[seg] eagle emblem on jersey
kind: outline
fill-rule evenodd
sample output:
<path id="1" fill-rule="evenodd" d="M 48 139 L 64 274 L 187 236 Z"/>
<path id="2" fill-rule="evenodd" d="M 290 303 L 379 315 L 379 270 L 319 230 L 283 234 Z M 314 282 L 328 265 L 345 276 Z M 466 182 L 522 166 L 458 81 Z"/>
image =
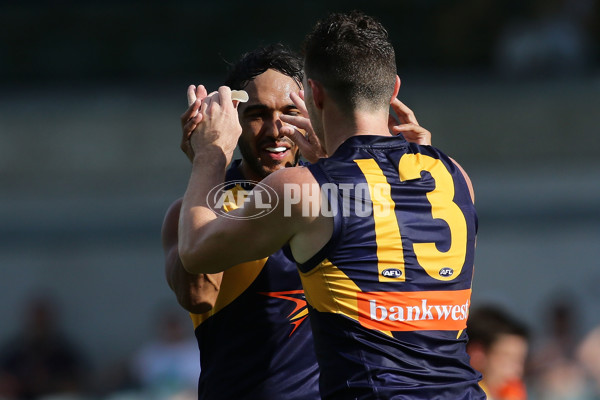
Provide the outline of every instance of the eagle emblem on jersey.
<path id="1" fill-rule="evenodd" d="M 292 302 L 294 306 L 293 310 L 289 313 L 287 317 L 290 321 L 290 323 L 293 327 L 289 335 L 290 338 L 298 327 L 304 322 L 308 315 L 308 309 L 307 304 L 303 290 L 291 290 L 293 291 L 270 292 L 262 292 L 261 294 L 268 296 L 277 298 Z"/>

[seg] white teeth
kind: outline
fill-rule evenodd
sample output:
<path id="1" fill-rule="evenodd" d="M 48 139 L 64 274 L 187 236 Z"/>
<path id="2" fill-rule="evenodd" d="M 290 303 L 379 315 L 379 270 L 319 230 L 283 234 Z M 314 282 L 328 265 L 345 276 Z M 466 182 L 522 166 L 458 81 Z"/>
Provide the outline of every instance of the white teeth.
<path id="1" fill-rule="evenodd" d="M 283 152 L 287 150 L 287 148 L 282 146 L 280 147 L 269 147 L 265 148 L 267 151 L 272 152 Z"/>

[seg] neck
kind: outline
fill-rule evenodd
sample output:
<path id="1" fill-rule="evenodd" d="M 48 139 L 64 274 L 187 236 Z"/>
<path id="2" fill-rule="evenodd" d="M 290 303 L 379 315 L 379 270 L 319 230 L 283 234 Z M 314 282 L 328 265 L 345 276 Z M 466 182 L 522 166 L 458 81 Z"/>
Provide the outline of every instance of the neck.
<path id="1" fill-rule="evenodd" d="M 359 111 L 355 110 L 351 115 L 341 112 L 338 108 L 331 110 L 323 111 L 323 125 L 325 141 L 325 147 L 328 154 L 333 154 L 342 143 L 352 136 L 365 135 L 390 136 L 388 125 L 388 114 L 387 110 L 370 111 Z"/>
<path id="2" fill-rule="evenodd" d="M 244 179 L 248 180 L 252 180 L 258 182 L 260 182 L 264 177 L 255 172 L 246 160 L 242 157 L 242 159 L 238 167 L 239 170 Z"/>

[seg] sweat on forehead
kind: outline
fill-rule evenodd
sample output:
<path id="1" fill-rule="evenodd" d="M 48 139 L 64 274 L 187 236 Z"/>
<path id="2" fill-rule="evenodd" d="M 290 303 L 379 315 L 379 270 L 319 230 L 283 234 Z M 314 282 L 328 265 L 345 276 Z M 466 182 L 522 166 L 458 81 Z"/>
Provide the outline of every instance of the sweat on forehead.
<path id="1" fill-rule="evenodd" d="M 278 102 L 282 101 L 291 102 L 289 97 L 292 92 L 297 93 L 301 88 L 295 80 L 277 71 L 269 69 L 255 78 L 244 86 L 244 90 L 248 92 L 250 99 L 249 98 L 250 103 L 268 101 L 276 99 Z"/>

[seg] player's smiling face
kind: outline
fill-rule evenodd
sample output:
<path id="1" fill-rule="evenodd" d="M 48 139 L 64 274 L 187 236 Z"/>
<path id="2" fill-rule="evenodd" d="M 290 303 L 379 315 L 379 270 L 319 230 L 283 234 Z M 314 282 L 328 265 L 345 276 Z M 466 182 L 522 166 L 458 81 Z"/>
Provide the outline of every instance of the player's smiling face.
<path id="1" fill-rule="evenodd" d="M 291 92 L 299 93 L 300 88 L 296 82 L 291 78 L 274 70 L 269 69 L 247 84 L 245 88 L 249 95 L 249 102 L 241 103 L 238 108 L 240 122 L 242 127 L 242 133 L 238 143 L 242 156 L 241 171 L 246 179 L 260 180 L 269 174 L 279 169 L 295 165 L 298 157 L 298 148 L 290 139 L 280 134 L 280 128 L 284 125 L 279 116 L 283 114 L 294 115 L 301 114 L 289 97 Z"/>

